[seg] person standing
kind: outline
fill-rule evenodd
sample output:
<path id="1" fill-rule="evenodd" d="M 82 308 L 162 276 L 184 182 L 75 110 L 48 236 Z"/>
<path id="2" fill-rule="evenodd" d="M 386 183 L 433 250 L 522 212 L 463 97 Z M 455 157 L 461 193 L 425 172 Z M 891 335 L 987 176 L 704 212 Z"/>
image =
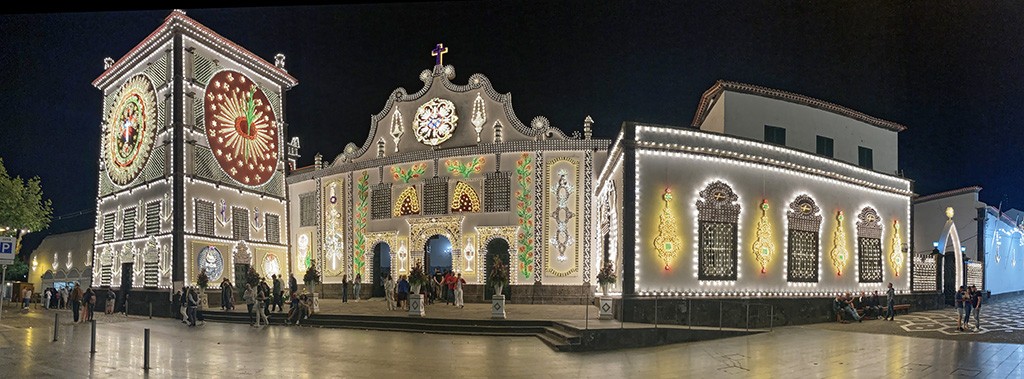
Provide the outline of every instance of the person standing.
<path id="1" fill-rule="evenodd" d="M 229 300 L 228 290 L 230 286 L 230 283 L 227 278 L 223 278 L 221 285 L 221 304 L 222 310 L 228 310 L 230 305 Z"/>
<path id="2" fill-rule="evenodd" d="M 895 291 L 891 282 L 890 282 L 887 289 L 886 294 L 886 298 L 887 304 L 885 317 L 890 321 L 893 321 L 895 316 L 894 306 L 895 298 Z"/>
<path id="3" fill-rule="evenodd" d="M 464 303 L 463 298 L 464 294 L 463 285 L 467 282 L 461 277 L 461 273 L 458 273 L 455 282 L 454 297 L 455 295 L 455 306 L 462 308 L 464 307 Z"/>
<path id="4" fill-rule="evenodd" d="M 124 297 L 123 308 L 122 310 L 124 315 L 127 316 L 128 314 L 129 307 L 130 293 L 128 289 L 126 289 L 122 292 L 124 292 Z"/>
<path id="5" fill-rule="evenodd" d="M 293 273 L 291 275 L 290 273 L 289 283 L 289 287 L 291 294 L 292 294 L 296 293 L 298 289 L 297 285 L 297 281 Z"/>
<path id="6" fill-rule="evenodd" d="M 65 309 L 67 309 L 69 305 L 69 292 L 67 288 L 65 287 L 60 290 L 60 308 Z"/>
<path id="7" fill-rule="evenodd" d="M 31 300 L 32 292 L 32 290 L 26 286 L 24 290 L 22 291 L 22 295 L 23 309 L 29 309 L 29 305 Z"/>
<path id="8" fill-rule="evenodd" d="M 958 315 L 957 328 L 958 331 L 963 331 L 964 321 L 964 302 L 966 294 L 965 288 L 964 286 L 960 286 L 954 297 Z"/>
<path id="9" fill-rule="evenodd" d="M 255 304 L 256 299 L 256 295 L 253 288 L 252 288 L 251 284 L 247 283 L 245 293 L 244 291 L 243 297 L 246 303 L 248 316 L 249 316 L 250 324 L 255 327 L 255 321 L 253 312 L 253 308 Z"/>
<path id="10" fill-rule="evenodd" d="M 267 306 L 267 299 L 268 299 L 265 282 L 259 288 L 257 292 L 256 299 L 256 310 L 257 310 L 255 327 L 259 328 L 261 319 L 263 320 L 265 325 L 269 325 L 269 320 L 267 316 L 265 311 Z"/>
<path id="11" fill-rule="evenodd" d="M 398 306 L 403 309 L 407 310 L 407 301 L 409 293 L 410 288 L 410 284 L 407 280 L 405 275 L 402 275 L 397 285 L 398 293 Z"/>
<path id="12" fill-rule="evenodd" d="M 441 273 L 439 268 L 435 268 L 435 272 L 431 281 L 431 287 L 433 294 L 430 298 L 429 304 L 433 304 L 435 298 L 443 297 L 444 280 L 444 277 Z"/>
<path id="13" fill-rule="evenodd" d="M 83 298 L 83 307 L 81 310 L 81 318 L 83 322 L 88 322 L 90 319 L 90 313 L 91 305 L 94 300 L 94 294 L 91 288 L 90 288 L 85 291 Z"/>
<path id="14" fill-rule="evenodd" d="M 970 327 L 969 327 L 971 315 L 973 308 L 973 304 L 974 292 L 971 287 L 966 287 L 963 300 L 964 306 L 963 331 L 970 331 Z"/>
<path id="15" fill-rule="evenodd" d="M 455 298 L 455 293 L 454 295 L 456 281 L 456 277 L 453 272 L 448 271 L 446 278 L 446 283 L 447 295 L 446 304 L 450 303 L 454 306 Z"/>
<path id="16" fill-rule="evenodd" d="M 199 302 L 198 296 L 194 288 L 189 288 L 187 296 L 187 313 L 189 321 L 188 325 L 191 327 L 196 326 L 197 318 L 196 312 Z"/>
<path id="17" fill-rule="evenodd" d="M 188 300 L 187 295 L 190 287 L 184 287 L 179 295 L 179 300 L 178 298 L 179 306 L 179 310 L 182 317 L 182 321 L 184 324 L 188 324 L 187 305 Z"/>
<path id="18" fill-rule="evenodd" d="M 272 294 L 273 298 L 271 309 L 272 312 L 276 308 L 279 313 L 283 310 L 282 305 L 282 284 L 280 279 L 276 274 L 272 275 L 273 290 Z"/>
<path id="19" fill-rule="evenodd" d="M 391 275 L 389 273 L 384 282 L 384 287 L 386 300 L 389 312 L 396 309 L 395 300 L 395 296 L 396 284 Z"/>
<path id="20" fill-rule="evenodd" d="M 361 273 L 357 272 L 354 281 L 353 285 L 354 291 L 353 296 L 355 301 L 358 302 L 360 298 L 361 278 Z"/>
<path id="21" fill-rule="evenodd" d="M 342 293 L 342 297 L 343 303 L 347 303 L 348 297 L 348 290 L 349 282 L 347 278 L 347 274 L 343 274 L 343 279 L 342 286 L 343 288 Z"/>
<path id="22" fill-rule="evenodd" d="M 74 288 L 70 295 L 70 301 L 74 320 L 74 324 L 79 322 L 79 310 L 83 296 L 81 289 L 78 283 L 75 283 Z"/>
<path id="23" fill-rule="evenodd" d="M 975 319 L 975 331 L 980 331 L 980 309 L 982 298 L 982 292 L 975 287 L 977 286 L 971 286 L 974 291 L 973 304 L 974 308 L 973 312 Z"/>
<path id="24" fill-rule="evenodd" d="M 44 309 L 49 309 L 50 295 L 50 289 L 46 289 L 43 293 L 42 302 L 44 306 Z"/>
<path id="25" fill-rule="evenodd" d="M 114 314 L 114 307 L 116 300 L 116 293 L 112 289 L 108 289 L 106 299 L 105 314 Z"/>

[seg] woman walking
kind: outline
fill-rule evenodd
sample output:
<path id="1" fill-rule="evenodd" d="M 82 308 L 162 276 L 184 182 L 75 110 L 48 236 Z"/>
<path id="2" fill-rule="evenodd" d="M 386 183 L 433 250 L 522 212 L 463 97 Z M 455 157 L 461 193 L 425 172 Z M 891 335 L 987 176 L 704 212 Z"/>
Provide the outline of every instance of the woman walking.
<path id="1" fill-rule="evenodd" d="M 256 296 L 256 309 L 257 310 L 255 327 L 259 328 L 261 319 L 263 320 L 265 325 L 269 325 L 269 320 L 265 312 L 264 308 L 267 304 L 267 294 L 265 289 L 261 286 L 260 286 Z"/>
<path id="2" fill-rule="evenodd" d="M 347 278 L 347 274 L 343 274 L 342 291 L 342 299 L 343 303 L 347 303 L 348 297 L 348 288 L 349 282 Z"/>
<path id="3" fill-rule="evenodd" d="M 396 309 L 395 302 L 395 296 L 396 284 L 390 274 L 388 274 L 383 285 L 385 290 L 386 300 L 389 312 Z"/>
<path id="4" fill-rule="evenodd" d="M 355 301 L 358 302 L 360 298 L 361 277 L 361 273 L 357 273 L 355 277 L 354 283 L 353 288 L 354 286 L 354 291 L 353 296 Z"/>
<path id="5" fill-rule="evenodd" d="M 247 313 L 249 317 L 250 323 L 253 326 L 255 326 L 255 321 L 253 315 L 253 308 L 255 304 L 256 300 L 256 295 L 250 283 L 247 283 L 245 293 L 244 291 L 243 297 L 246 303 L 247 309 Z"/>

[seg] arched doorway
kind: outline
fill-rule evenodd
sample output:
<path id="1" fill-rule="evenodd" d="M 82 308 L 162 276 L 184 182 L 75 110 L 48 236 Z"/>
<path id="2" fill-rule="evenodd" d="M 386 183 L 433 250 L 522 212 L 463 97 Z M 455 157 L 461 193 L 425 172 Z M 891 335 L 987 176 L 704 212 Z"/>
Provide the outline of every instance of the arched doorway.
<path id="1" fill-rule="evenodd" d="M 383 286 L 382 277 L 391 273 L 391 259 L 390 246 L 385 242 L 379 242 L 373 248 L 374 257 L 372 264 L 372 275 L 370 279 L 372 284 L 371 297 L 385 297 L 385 292 Z"/>
<path id="2" fill-rule="evenodd" d="M 510 246 L 508 242 L 502 238 L 494 238 L 488 242 L 485 247 L 486 255 L 485 267 L 486 269 L 485 274 L 488 279 L 487 283 L 484 287 L 484 300 L 490 300 L 494 294 L 494 290 L 493 285 L 489 281 L 496 258 L 501 260 L 502 263 L 511 270 L 509 250 Z M 510 301 L 511 288 L 510 284 L 503 287 L 502 293 L 505 297 L 506 301 Z"/>
<path id="3" fill-rule="evenodd" d="M 452 269 L 452 245 L 449 239 L 443 235 L 433 235 L 427 239 L 424 247 L 425 265 L 426 274 L 431 275 L 438 269 L 442 272 Z"/>

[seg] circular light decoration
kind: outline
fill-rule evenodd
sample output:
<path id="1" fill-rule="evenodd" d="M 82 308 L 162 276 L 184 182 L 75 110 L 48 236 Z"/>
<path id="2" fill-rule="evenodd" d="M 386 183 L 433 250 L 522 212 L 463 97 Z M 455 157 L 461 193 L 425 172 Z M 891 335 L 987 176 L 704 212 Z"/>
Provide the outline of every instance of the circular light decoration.
<path id="1" fill-rule="evenodd" d="M 278 153 L 279 137 L 277 130 L 276 118 L 267 96 L 255 82 L 239 72 L 228 70 L 222 70 L 213 76 L 206 88 L 204 107 L 204 118 L 209 145 L 217 161 L 226 174 L 239 183 L 248 186 L 256 186 L 267 182 L 273 174 L 278 164 Z"/>
<path id="2" fill-rule="evenodd" d="M 276 275 L 280 276 L 280 263 L 277 257 L 273 254 L 266 254 L 262 261 L 262 270 L 265 276 L 269 276 Z"/>
<path id="3" fill-rule="evenodd" d="M 223 257 L 220 251 L 215 246 L 205 246 L 200 252 L 197 257 L 197 273 L 204 269 L 208 277 L 211 282 L 219 279 L 223 271 Z"/>
<path id="4" fill-rule="evenodd" d="M 140 174 L 150 154 L 153 144 L 156 126 L 155 117 L 157 112 L 156 105 L 156 94 L 152 82 L 144 75 L 140 74 L 129 79 L 118 91 L 113 104 L 109 111 L 107 122 L 106 151 L 107 153 L 106 170 L 113 183 L 122 186 L 128 185 Z"/>
<path id="5" fill-rule="evenodd" d="M 438 98 L 434 98 L 419 107 L 416 113 L 414 122 L 415 126 L 414 133 L 418 141 L 424 144 L 432 146 L 436 146 L 446 141 L 451 138 L 455 130 L 457 124 L 458 118 L 454 104 L 451 101 Z"/>

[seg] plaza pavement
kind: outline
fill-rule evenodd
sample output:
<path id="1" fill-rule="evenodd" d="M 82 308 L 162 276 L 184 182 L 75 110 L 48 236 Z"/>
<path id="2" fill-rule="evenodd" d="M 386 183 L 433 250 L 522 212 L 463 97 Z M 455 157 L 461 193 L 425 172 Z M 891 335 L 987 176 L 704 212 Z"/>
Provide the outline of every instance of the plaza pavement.
<path id="1" fill-rule="evenodd" d="M 89 356 L 89 324 L 71 324 L 69 311 L 9 309 L 5 304 L 0 330 L 0 377 L 21 378 L 145 377 L 294 378 L 470 377 L 564 378 L 831 378 L 947 378 L 951 377 L 1014 378 L 1024 377 L 1024 349 L 1022 345 L 864 333 L 810 326 L 776 328 L 774 332 L 710 341 L 647 348 L 585 353 L 557 353 L 535 338 L 447 335 L 278 326 L 255 329 L 246 325 L 211 323 L 191 329 L 174 320 L 97 314 L 97 355 Z M 152 370 L 143 371 L 143 329 L 152 329 Z M 54 313 L 63 313 L 57 342 L 52 342 Z M 873 321 L 858 325 L 878 324 L 882 321 Z"/>

